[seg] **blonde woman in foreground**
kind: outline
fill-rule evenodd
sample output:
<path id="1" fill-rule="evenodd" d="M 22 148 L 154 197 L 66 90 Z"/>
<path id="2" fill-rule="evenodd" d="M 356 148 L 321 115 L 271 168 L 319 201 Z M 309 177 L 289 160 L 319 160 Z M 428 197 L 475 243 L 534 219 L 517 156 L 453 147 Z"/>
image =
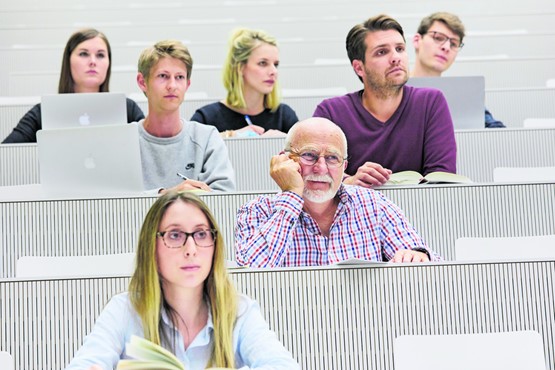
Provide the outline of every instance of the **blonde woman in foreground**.
<path id="1" fill-rule="evenodd" d="M 261 314 L 258 304 L 250 298 L 237 293 L 229 278 L 225 267 L 223 239 L 213 216 L 205 204 L 197 197 L 189 193 L 170 191 L 159 198 L 150 209 L 141 228 L 137 250 L 135 271 L 129 285 L 129 291 L 112 297 L 98 318 L 93 329 L 67 368 L 71 370 L 76 369 L 102 370 L 114 369 L 120 359 L 126 358 L 125 345 L 132 335 L 143 337 L 166 348 L 176 355 L 188 370 L 198 370 L 214 367 L 245 369 L 296 369 L 300 367 L 270 329 Z"/>

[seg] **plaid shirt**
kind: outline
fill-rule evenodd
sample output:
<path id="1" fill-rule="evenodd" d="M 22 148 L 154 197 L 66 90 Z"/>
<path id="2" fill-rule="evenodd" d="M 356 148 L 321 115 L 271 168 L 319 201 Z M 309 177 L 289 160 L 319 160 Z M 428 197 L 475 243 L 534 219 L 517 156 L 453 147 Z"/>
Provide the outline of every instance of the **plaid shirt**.
<path id="1" fill-rule="evenodd" d="M 428 249 L 425 243 L 405 217 L 400 209 L 382 194 L 376 191 L 356 186 L 341 185 L 338 191 L 339 202 L 328 237 L 322 234 L 318 225 L 308 213 L 303 210 L 303 198 L 292 192 L 283 192 L 273 196 L 260 196 L 239 208 L 235 232 L 235 250 L 238 264 L 254 267 L 277 267 L 327 265 L 354 258 L 372 261 L 389 261 L 398 249 L 427 248 L 433 261 L 441 259 L 438 255 Z"/>

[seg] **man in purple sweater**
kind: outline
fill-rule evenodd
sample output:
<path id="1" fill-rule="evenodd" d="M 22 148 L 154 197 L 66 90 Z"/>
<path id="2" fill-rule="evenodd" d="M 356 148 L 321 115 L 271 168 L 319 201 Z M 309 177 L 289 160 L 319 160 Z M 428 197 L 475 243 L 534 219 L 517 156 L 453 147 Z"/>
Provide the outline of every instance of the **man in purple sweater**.
<path id="1" fill-rule="evenodd" d="M 314 112 L 314 116 L 327 118 L 339 125 L 347 136 L 350 154 L 344 183 L 369 187 L 382 185 L 388 180 L 391 173 L 408 170 L 416 171 L 424 175 L 437 171 L 456 173 L 456 147 L 453 124 L 446 100 L 439 90 L 406 86 L 408 78 L 408 58 L 403 30 L 397 21 L 385 15 L 379 15 L 353 27 L 348 33 L 346 41 L 347 52 L 354 71 L 364 85 L 364 89 L 343 96 L 327 99 L 320 103 Z"/>

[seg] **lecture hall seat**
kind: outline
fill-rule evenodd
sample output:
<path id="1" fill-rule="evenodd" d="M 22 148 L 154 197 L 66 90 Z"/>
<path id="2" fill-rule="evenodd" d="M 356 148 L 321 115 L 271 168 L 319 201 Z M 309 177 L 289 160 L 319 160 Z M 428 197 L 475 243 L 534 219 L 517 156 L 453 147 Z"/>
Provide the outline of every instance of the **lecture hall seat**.
<path id="1" fill-rule="evenodd" d="M 526 118 L 523 122 L 523 127 L 526 128 L 555 128 L 555 118 Z"/>
<path id="2" fill-rule="evenodd" d="M 84 277 L 89 277 L 109 275 L 132 274 L 134 267 L 134 263 L 135 253 L 121 253 L 119 254 L 93 255 L 75 256 L 27 256 L 19 257 L 16 264 L 16 277 L 21 278 Z"/>
<path id="3" fill-rule="evenodd" d="M 495 183 L 508 182 L 517 182 L 521 183 L 526 182 L 555 182 L 555 166 L 551 166 L 549 167 L 495 167 L 493 173 L 493 178 Z"/>
<path id="4" fill-rule="evenodd" d="M 407 335 L 397 337 L 394 342 L 394 366 L 395 370 L 488 370 L 546 370 L 545 358 L 542 338 L 537 331 L 516 331 L 513 332 L 439 335 Z"/>
<path id="5" fill-rule="evenodd" d="M 555 259 L 555 235 L 543 235 L 539 236 L 509 237 L 473 238 L 468 237 L 455 239 L 455 257 L 456 261 L 487 261 L 541 259 Z"/>

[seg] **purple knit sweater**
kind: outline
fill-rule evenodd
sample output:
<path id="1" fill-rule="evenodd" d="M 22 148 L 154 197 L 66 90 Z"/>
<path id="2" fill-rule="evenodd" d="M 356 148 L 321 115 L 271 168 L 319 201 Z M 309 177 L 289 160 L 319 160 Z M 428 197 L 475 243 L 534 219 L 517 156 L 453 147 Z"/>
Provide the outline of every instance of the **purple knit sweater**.
<path id="1" fill-rule="evenodd" d="M 345 95 L 324 100 L 317 107 L 313 116 L 327 118 L 340 126 L 347 137 L 349 162 L 346 173 L 353 176 L 359 167 L 368 161 L 378 163 L 394 172 L 413 170 L 425 175 L 437 171 L 456 173 L 456 145 L 452 120 L 445 98 L 439 90 L 427 88 L 416 88 L 404 85 L 401 103 L 391 118 L 384 123 L 378 120 L 362 106 L 362 90 Z"/>

